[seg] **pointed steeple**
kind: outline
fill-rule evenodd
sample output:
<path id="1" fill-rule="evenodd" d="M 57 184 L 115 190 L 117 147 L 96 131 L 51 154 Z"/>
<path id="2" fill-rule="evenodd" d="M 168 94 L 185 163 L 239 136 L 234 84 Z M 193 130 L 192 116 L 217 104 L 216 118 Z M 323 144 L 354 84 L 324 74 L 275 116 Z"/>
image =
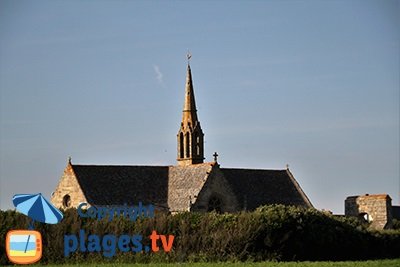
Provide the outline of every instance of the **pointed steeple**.
<path id="1" fill-rule="evenodd" d="M 185 89 L 185 96 L 181 126 L 179 130 L 177 135 L 178 161 L 178 165 L 189 165 L 194 164 L 203 163 L 204 159 L 204 135 L 201 128 L 200 123 L 198 120 L 193 85 L 191 70 L 189 63 L 188 63 L 186 80 Z"/>
<path id="2" fill-rule="evenodd" d="M 185 90 L 185 100 L 184 104 L 183 111 L 182 123 L 186 124 L 187 123 L 191 123 L 189 124 L 193 125 L 198 121 L 197 114 L 194 91 L 193 86 L 191 71 L 190 65 L 188 63 L 187 72 Z"/>

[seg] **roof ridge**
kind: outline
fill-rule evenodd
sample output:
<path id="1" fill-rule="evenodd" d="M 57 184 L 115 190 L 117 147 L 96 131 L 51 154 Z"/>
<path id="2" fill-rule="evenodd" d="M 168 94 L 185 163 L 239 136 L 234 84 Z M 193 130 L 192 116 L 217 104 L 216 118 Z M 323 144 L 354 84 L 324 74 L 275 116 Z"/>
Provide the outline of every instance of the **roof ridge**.
<path id="1" fill-rule="evenodd" d="M 94 164 L 70 164 L 74 167 L 77 166 L 81 166 L 90 167 L 88 166 L 95 167 L 170 167 L 174 165 L 112 165 Z"/>
<path id="2" fill-rule="evenodd" d="M 293 184 L 297 189 L 304 201 L 309 204 L 309 205 L 312 209 L 314 207 L 311 202 L 307 195 L 304 192 L 300 186 L 300 185 L 297 181 L 294 176 L 290 171 L 289 169 L 286 169 L 286 171 L 290 179 L 292 180 Z"/>
<path id="3" fill-rule="evenodd" d="M 222 170 L 245 170 L 260 171 L 286 171 L 286 169 L 263 169 L 255 168 L 257 169 L 247 168 L 219 168 Z"/>
<path id="4" fill-rule="evenodd" d="M 205 163 L 201 163 L 186 165 L 182 166 L 176 165 L 169 166 L 172 167 L 187 168 L 193 167 L 194 169 L 194 167 L 205 166 L 211 166 L 215 165 L 215 162 L 203 162 Z"/>

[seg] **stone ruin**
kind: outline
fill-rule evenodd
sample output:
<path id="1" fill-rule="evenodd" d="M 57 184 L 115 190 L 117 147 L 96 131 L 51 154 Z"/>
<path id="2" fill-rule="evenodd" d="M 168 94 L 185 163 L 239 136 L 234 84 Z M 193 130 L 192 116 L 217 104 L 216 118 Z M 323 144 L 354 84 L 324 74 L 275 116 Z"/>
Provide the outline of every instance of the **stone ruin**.
<path id="1" fill-rule="evenodd" d="M 393 214 L 392 213 L 393 208 L 392 205 L 392 200 L 389 195 L 385 194 L 376 194 L 372 195 L 366 194 L 359 196 L 350 196 L 346 198 L 345 203 L 345 216 L 357 217 L 361 220 L 363 220 L 370 223 L 370 228 L 378 230 L 385 229 L 391 229 L 392 227 Z"/>

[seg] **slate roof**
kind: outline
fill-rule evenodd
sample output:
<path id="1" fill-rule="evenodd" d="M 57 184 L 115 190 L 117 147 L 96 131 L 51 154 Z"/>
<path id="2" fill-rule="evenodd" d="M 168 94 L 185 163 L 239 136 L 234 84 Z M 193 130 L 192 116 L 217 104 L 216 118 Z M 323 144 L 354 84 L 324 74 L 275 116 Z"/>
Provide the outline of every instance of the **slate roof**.
<path id="1" fill-rule="evenodd" d="M 233 190 L 242 209 L 253 210 L 261 205 L 270 204 L 277 204 L 294 205 L 308 207 L 312 207 L 312 205 L 292 175 L 289 170 L 268 170 L 246 169 L 236 169 L 222 168 L 221 170 Z"/>
<path id="2" fill-rule="evenodd" d="M 137 205 L 140 200 L 144 204 L 152 204 L 161 208 L 170 208 L 171 211 L 180 211 L 189 209 L 190 197 L 198 194 L 202 188 L 212 168 L 212 164 L 208 163 L 185 166 L 121 166 L 87 165 L 71 165 L 84 194 L 88 202 L 93 205 L 121 205 L 125 204 L 132 205 Z"/>
<path id="3" fill-rule="evenodd" d="M 93 205 L 121 205 L 125 204 L 132 205 L 137 205 L 140 201 L 144 204 L 152 204 L 166 207 L 168 194 L 168 166 L 114 166 L 92 165 L 72 165 L 74 172 L 81 187 L 89 203 Z"/>
<path id="4" fill-rule="evenodd" d="M 140 201 L 144 204 L 152 204 L 160 208 L 168 209 L 172 212 L 188 210 L 192 196 L 198 196 L 213 169 L 213 162 L 186 166 L 118 166 L 96 165 L 71 165 L 81 188 L 88 202 L 92 205 L 137 205 Z M 312 207 L 310 202 L 292 175 L 288 170 L 271 170 L 237 169 L 222 168 L 221 171 L 235 194 L 241 209 L 253 210 L 261 205 L 270 204 L 277 204 L 296 205 L 308 207 Z"/>

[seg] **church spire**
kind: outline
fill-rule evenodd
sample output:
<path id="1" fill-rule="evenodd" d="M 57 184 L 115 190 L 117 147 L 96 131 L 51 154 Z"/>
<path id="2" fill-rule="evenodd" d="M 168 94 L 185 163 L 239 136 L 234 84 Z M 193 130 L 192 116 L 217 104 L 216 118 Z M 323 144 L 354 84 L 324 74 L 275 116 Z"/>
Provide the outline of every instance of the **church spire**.
<path id="1" fill-rule="evenodd" d="M 190 123 L 194 126 L 194 123 L 198 121 L 197 114 L 194 91 L 193 87 L 191 71 L 190 65 L 188 63 L 187 72 L 185 90 L 185 100 L 184 104 L 183 111 L 182 123 L 187 124 L 185 123 Z"/>
<path id="2" fill-rule="evenodd" d="M 186 80 L 185 89 L 185 98 L 184 102 L 181 126 L 178 132 L 177 138 L 178 148 L 178 165 L 186 166 L 187 165 L 194 164 L 203 163 L 204 159 L 204 135 L 200 126 L 200 122 L 198 120 L 192 78 L 191 70 L 189 62 L 190 56 L 192 55 L 188 54 L 188 63 Z"/>

